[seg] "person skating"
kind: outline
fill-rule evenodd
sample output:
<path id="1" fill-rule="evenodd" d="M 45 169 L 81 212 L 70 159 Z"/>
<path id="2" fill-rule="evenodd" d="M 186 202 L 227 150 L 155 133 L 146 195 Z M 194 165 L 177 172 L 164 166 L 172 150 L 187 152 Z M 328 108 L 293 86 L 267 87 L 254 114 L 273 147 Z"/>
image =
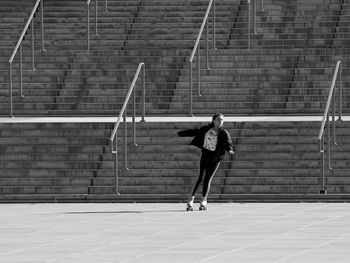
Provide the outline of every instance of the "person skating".
<path id="1" fill-rule="evenodd" d="M 199 175 L 193 187 L 187 202 L 187 211 L 193 210 L 193 205 L 196 193 L 201 183 L 203 183 L 202 196 L 199 209 L 202 210 L 206 210 L 207 204 L 207 199 L 209 192 L 212 179 L 214 175 L 225 155 L 226 150 L 229 154 L 234 154 L 232 140 L 230 134 L 223 128 L 224 118 L 224 114 L 218 113 L 213 115 L 211 123 L 202 127 L 180 131 L 176 134 L 181 137 L 194 137 L 190 144 L 202 149 L 199 167 Z"/>

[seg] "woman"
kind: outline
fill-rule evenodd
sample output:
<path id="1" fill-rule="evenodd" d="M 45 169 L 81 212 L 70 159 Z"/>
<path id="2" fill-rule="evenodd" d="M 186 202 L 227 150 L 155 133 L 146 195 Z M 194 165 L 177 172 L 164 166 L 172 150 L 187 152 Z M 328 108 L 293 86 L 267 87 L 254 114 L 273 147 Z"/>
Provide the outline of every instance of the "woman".
<path id="1" fill-rule="evenodd" d="M 215 173 L 224 157 L 226 150 L 232 155 L 234 152 L 231 138 L 227 130 L 223 129 L 224 118 L 223 114 L 219 113 L 214 115 L 210 124 L 203 126 L 197 129 L 191 129 L 178 132 L 178 136 L 183 137 L 194 137 L 191 144 L 201 149 L 202 152 L 200 160 L 199 175 L 190 195 L 187 204 L 187 211 L 192 211 L 196 191 L 202 182 L 203 182 L 202 198 L 200 202 L 199 210 L 206 210 L 207 198 L 210 188 L 211 181 Z"/>

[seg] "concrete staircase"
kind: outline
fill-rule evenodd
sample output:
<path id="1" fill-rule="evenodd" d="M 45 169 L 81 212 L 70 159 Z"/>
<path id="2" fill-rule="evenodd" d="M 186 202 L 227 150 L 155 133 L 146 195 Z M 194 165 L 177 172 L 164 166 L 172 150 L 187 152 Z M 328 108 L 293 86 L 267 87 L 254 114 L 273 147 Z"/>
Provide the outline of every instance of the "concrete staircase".
<path id="1" fill-rule="evenodd" d="M 99 36 L 94 36 L 94 17 L 91 15 L 91 52 L 86 51 L 86 4 L 79 1 L 49 1 L 45 4 L 46 42 L 47 53 L 43 56 L 37 50 L 36 71 L 30 71 L 30 51 L 25 50 L 24 98 L 14 96 L 15 115 L 45 115 L 59 116 L 116 115 L 139 62 L 146 62 L 147 113 L 153 115 L 189 115 L 188 95 L 189 91 L 189 56 L 208 1 L 178 1 L 170 4 L 165 1 L 109 1 L 109 13 L 104 12 L 104 6 L 99 5 Z M 229 115 L 320 114 L 325 103 L 325 95 L 330 84 L 336 60 L 342 60 L 344 68 L 344 94 L 348 96 L 347 62 L 349 52 L 347 47 L 349 6 L 340 2 L 314 1 L 272 1 L 266 0 L 264 12 L 259 11 L 257 15 L 257 35 L 252 34 L 252 50 L 247 50 L 247 5 L 245 1 L 237 2 L 217 1 L 217 51 L 211 51 L 210 64 L 212 70 L 205 69 L 204 51 L 202 51 L 201 79 L 203 96 L 195 98 L 195 115 L 207 115 L 214 111 L 221 111 Z M 8 115 L 7 64 L 2 64 L 4 86 L 1 93 L 0 113 L 4 116 Z M 349 113 L 348 105 L 344 103 L 344 112 Z M 14 82 L 18 83 L 18 75 L 15 71 Z M 93 15 L 94 4 L 90 4 Z"/>
<path id="2" fill-rule="evenodd" d="M 252 200 L 259 201 L 264 200 L 311 199 L 319 199 L 320 181 L 320 156 L 317 138 L 319 127 L 319 122 L 255 122 L 226 122 L 225 125 L 234 139 L 236 153 L 231 160 L 227 155 L 212 182 L 211 195 L 211 200 L 219 201 L 240 200 Z M 145 123 L 140 130 L 138 142 L 139 146 L 133 149 L 129 156 L 129 170 L 121 184 L 120 192 L 125 194 L 140 193 L 146 194 L 154 191 L 156 195 L 166 199 L 167 194 L 172 198 L 178 194 L 182 196 L 188 194 L 197 175 L 198 171 L 199 151 L 188 144 L 192 138 L 182 138 L 174 136 L 178 130 L 185 129 L 195 126 L 203 125 L 204 123 L 189 124 L 183 123 Z M 330 194 L 340 195 L 348 193 L 349 187 L 345 178 L 350 168 L 346 161 L 348 157 L 346 151 L 348 144 L 346 135 L 350 126 L 346 121 L 338 124 L 339 147 L 332 147 L 333 154 L 332 165 L 334 170 L 327 175 L 327 189 Z M 152 178 L 148 174 L 159 175 Z"/>
<path id="3" fill-rule="evenodd" d="M 345 43 L 350 36 L 348 32 L 349 20 L 350 15 L 348 5 L 335 1 L 265 1 L 264 12 L 258 12 L 257 19 L 257 35 L 252 33 L 251 50 L 247 50 L 247 5 L 242 3 L 236 15 L 236 20 L 227 45 L 223 48 L 211 53 L 210 60 L 211 71 L 207 69 L 203 51 L 201 61 L 201 97 L 194 97 L 194 114 L 199 115 L 207 115 L 214 110 L 232 115 L 288 115 L 322 114 L 324 108 L 337 59 L 342 61 L 343 73 L 344 101 L 349 101 L 349 79 L 347 78 L 349 50 Z M 170 106 L 172 110 L 185 113 L 189 111 L 189 66 L 185 65 L 180 77 Z M 194 62 L 193 88 L 197 90 L 197 66 Z M 349 113 L 348 104 L 343 103 L 344 112 Z"/>
<path id="4" fill-rule="evenodd" d="M 177 131 L 205 124 L 202 122 L 153 122 L 139 123 L 137 131 L 137 146 L 128 146 L 128 170 L 124 170 L 124 161 L 123 154 L 119 153 L 119 186 L 120 196 L 114 194 L 114 165 L 108 138 L 113 127 L 111 123 L 91 123 L 33 123 L 1 124 L 1 160 L 0 171 L 1 177 L 0 198 L 1 202 L 14 201 L 139 201 L 184 201 L 198 172 L 199 150 L 189 145 L 191 138 L 176 137 Z M 346 179 L 350 169 L 348 162 L 350 143 L 348 136 L 350 128 L 349 122 L 338 122 L 337 138 L 338 146 L 332 146 L 332 171 L 326 171 L 326 187 L 329 195 L 319 195 L 320 185 L 320 156 L 317 138 L 320 123 L 313 121 L 272 122 L 260 121 L 250 122 L 226 122 L 225 126 L 229 131 L 234 140 L 236 154 L 230 159 L 227 155 L 212 181 L 210 201 L 236 201 L 337 200 L 344 199 L 350 190 L 350 181 Z M 120 130 L 119 149 L 121 153 L 123 141 Z M 128 125 L 130 134 L 132 125 Z"/>
<path id="5" fill-rule="evenodd" d="M 1 150 L 0 157 L 1 162 L 0 167 L 0 196 L 1 201 L 55 201 L 55 199 L 63 199 L 67 201 L 78 200 L 83 201 L 89 193 L 89 189 L 101 178 L 110 177 L 113 169 L 113 165 L 109 143 L 107 139 L 114 125 L 102 123 L 0 123 L 1 129 L 0 146 Z"/>
<path id="6" fill-rule="evenodd" d="M 254 49 L 258 48 L 271 49 L 312 48 L 328 48 L 333 46 L 335 34 L 339 28 L 347 26 L 346 23 L 340 24 L 339 20 L 347 20 L 348 15 L 345 10 L 348 8 L 348 4 L 341 0 L 332 1 L 330 0 L 321 1 L 317 0 L 309 0 L 305 1 L 299 0 L 294 1 L 264 1 L 264 12 L 260 10 L 259 5 L 257 6 L 256 33 L 251 35 L 251 47 Z M 241 1 L 241 6 L 240 11 L 237 15 L 236 25 L 232 32 L 230 39 L 230 46 L 234 48 L 238 47 L 247 48 L 247 13 L 248 7 L 246 1 Z M 345 34 L 340 37 L 348 39 L 349 35 Z"/>
<path id="7" fill-rule="evenodd" d="M 33 6 L 27 1 L 15 1 L 5 0 L 1 2 L 0 17 L 1 21 L 0 28 L 1 39 L 0 48 L 0 99 L 1 103 L 5 103 L 5 101 L 8 101 L 8 88 L 7 84 L 8 76 L 8 62 L 10 58 L 11 54 L 22 31 L 25 23 L 27 14 Z M 1 111 L 1 115 L 5 114 L 5 112 Z"/>
<path id="8" fill-rule="evenodd" d="M 9 55 L 5 53 L 12 51 L 22 31 L 27 19 L 28 13 L 30 13 L 32 8 L 33 8 L 34 4 L 29 1 L 18 1 L 4 0 L 1 2 L 1 6 L 0 17 L 2 18 L 2 22 L 0 26 L 0 30 L 2 38 L 1 45 L 0 44 L 1 55 Z"/>
<path id="9" fill-rule="evenodd" d="M 48 25 L 46 32 L 48 40 L 46 45 L 48 52 L 43 56 L 39 56 L 36 60 L 36 72 L 29 70 L 30 60 L 27 52 L 24 81 L 25 85 L 25 98 L 15 97 L 15 111 L 17 115 L 115 115 L 121 107 L 122 100 L 120 94 L 124 96 L 133 76 L 138 63 L 142 61 L 146 63 L 147 71 L 147 106 L 149 114 L 158 114 L 167 113 L 162 109 L 168 109 L 172 94 L 180 72 L 193 44 L 207 5 L 206 1 L 198 0 L 196 1 L 181 1 L 169 4 L 165 1 L 131 1 L 109 1 L 108 14 L 99 8 L 99 36 L 95 36 L 92 29 L 91 52 L 80 51 L 86 49 L 85 30 L 85 8 L 80 1 L 62 1 L 58 4 L 54 1 L 47 1 L 45 21 Z M 229 32 L 229 24 L 230 12 L 235 9 L 235 5 L 224 2 L 216 9 L 221 18 L 217 22 L 217 29 L 222 32 Z M 5 97 L 0 106 L 4 115 L 8 112 Z M 97 99 L 93 94 L 96 87 L 100 95 Z M 14 75 L 14 81 L 18 82 L 18 76 Z M 93 17 L 90 25 L 94 27 Z M 63 48 L 69 51 L 59 51 Z"/>
<path id="10" fill-rule="evenodd" d="M 85 20 L 86 2 L 73 0 L 45 0 L 46 53 L 36 50 L 36 72 L 30 69 L 29 36 L 24 41 L 24 98 L 18 97 L 18 85 L 14 84 L 14 112 L 16 116 L 117 116 L 138 63 L 142 61 L 146 63 L 146 116 L 185 116 L 189 114 L 188 104 L 189 56 L 208 2 L 203 0 L 187 1 L 109 1 L 108 13 L 99 5 L 99 36 L 94 35 L 93 3 L 91 9 L 91 51 L 86 50 Z M 228 115 L 320 115 L 323 111 L 336 60 L 343 60 L 344 113 L 349 114 L 348 40 L 349 4 L 330 0 L 283 1 L 265 0 L 265 11 L 257 14 L 257 35 L 252 35 L 252 49 L 247 51 L 247 1 L 217 1 L 217 50 L 212 50 L 210 60 L 211 70 L 205 69 L 204 50 L 201 55 L 202 96 L 194 99 L 195 115 L 211 116 L 216 110 Z M 149 122 L 140 124 L 138 147 L 129 147 L 129 170 L 120 172 L 120 197 L 114 194 L 113 158 L 108 139 L 114 124 L 108 123 L 8 123 L 1 123 L 0 182 L 0 202 L 17 201 L 184 201 L 197 174 L 199 151 L 187 145 L 190 139 L 176 138 L 176 131 L 204 123 L 173 122 L 169 119 L 166 123 Z M 320 123 L 311 121 L 275 122 L 239 122 L 227 122 L 226 126 L 235 139 L 236 153 L 232 160 L 225 158 L 213 181 L 210 201 L 240 201 L 347 200 L 350 185 L 347 178 L 349 171 L 348 122 L 338 123 L 339 146 L 335 147 L 332 163 L 334 169 L 326 174 L 328 195 L 320 195 L 320 156 L 316 139 Z M 31 5 L 27 2 L 18 9 L 18 2 L 4 0 L 0 5 L 6 4 L 7 9 L 0 9 L 0 16 L 4 18 L 3 28 L 7 32 L 5 41 L 1 43 L 0 84 L 0 116 L 8 116 L 8 89 L 7 62 L 11 51 L 26 19 L 20 15 L 31 11 Z M 14 82 L 18 83 L 18 73 L 15 69 Z M 121 156 L 120 167 L 124 164 Z"/>
<path id="11" fill-rule="evenodd" d="M 217 55 L 213 56 L 211 64 L 212 70 L 203 69 L 201 79 L 201 96 L 197 96 L 197 82 L 195 74 L 193 83 L 194 95 L 194 115 L 210 115 L 214 110 L 229 115 L 310 115 L 315 114 L 319 115 L 323 114 L 337 60 L 342 60 L 342 69 L 343 103 L 344 113 L 349 114 L 349 78 L 347 77 L 349 56 L 344 54 L 350 52 L 346 49 L 336 50 L 331 49 L 319 50 L 308 49 L 304 50 L 297 49 L 275 50 L 221 50 L 217 51 Z M 177 85 L 171 104 L 173 112 L 189 113 L 189 69 L 184 69 Z M 201 65 L 205 69 L 205 61 Z"/>

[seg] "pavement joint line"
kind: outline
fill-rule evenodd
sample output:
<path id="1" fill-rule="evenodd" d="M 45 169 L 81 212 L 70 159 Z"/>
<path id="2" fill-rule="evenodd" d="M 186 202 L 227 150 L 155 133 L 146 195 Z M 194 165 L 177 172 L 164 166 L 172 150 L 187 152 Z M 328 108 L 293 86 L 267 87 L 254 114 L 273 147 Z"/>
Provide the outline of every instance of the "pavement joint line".
<path id="1" fill-rule="evenodd" d="M 308 209 L 295 213 L 291 213 L 286 215 L 274 217 L 271 219 L 262 220 L 258 222 L 251 223 L 243 226 L 238 227 L 234 229 L 227 230 L 210 235 L 205 237 L 199 238 L 195 240 L 188 241 L 166 248 L 161 249 L 156 251 L 149 252 L 149 253 L 137 256 L 134 258 L 140 258 L 151 254 L 155 254 L 164 251 L 178 247 L 180 247 L 186 244 L 191 243 L 195 241 L 211 238 L 222 234 L 231 232 L 255 225 L 257 225 L 263 223 L 268 222 L 288 216 L 295 214 L 298 214 L 302 212 L 316 210 L 314 209 L 319 209 L 319 207 L 316 208 Z M 201 260 L 195 262 L 201 262 L 217 257 L 217 255 L 226 254 L 226 252 L 222 252 L 222 253 L 217 254 Z M 129 259 L 127 260 L 120 261 L 124 263 L 133 259 Z M 243 247 L 242 249 L 243 249 L 252 245 L 251 244 Z M 241 250 L 241 248 L 237 249 L 234 250 Z"/>
<path id="2" fill-rule="evenodd" d="M 98 250 L 101 249 L 109 247 L 114 247 L 120 244 L 133 241 L 144 238 L 142 237 L 138 237 L 138 238 L 126 241 L 121 241 L 110 243 L 110 244 L 83 251 L 75 252 L 57 258 L 49 259 L 45 260 L 45 263 L 58 262 L 63 259 L 70 258 L 84 254 L 93 252 Z M 110 231 L 112 230 L 110 229 L 120 229 L 132 226 L 133 225 L 137 225 L 151 222 L 151 220 L 142 220 L 144 221 L 139 221 L 128 225 L 109 228 L 104 230 L 98 231 L 92 232 L 94 233 L 84 234 L 84 235 L 88 235 Z M 70 238 L 56 242 L 53 242 L 49 244 L 44 245 L 41 247 L 49 246 L 57 243 L 61 243 L 70 240 L 78 238 L 76 236 L 71 238 Z M 113 218 L 113 216 L 110 216 L 106 218 Z M 149 235 L 146 237 L 151 236 L 155 234 L 153 234 Z M 175 216 L 172 213 L 171 217 Z M 82 236 L 82 235 L 79 235 L 79 239 Z M 147 211 L 144 212 L 147 213 Z M 94 220 L 89 220 L 92 221 Z M 37 247 L 33 248 L 34 249 Z"/>
<path id="3" fill-rule="evenodd" d="M 194 240 L 183 242 L 179 244 L 174 245 L 166 248 L 164 248 L 154 251 L 139 255 L 132 258 L 130 258 L 120 261 L 122 263 L 127 262 L 129 261 L 137 258 L 138 259 L 140 258 L 148 255 L 160 253 L 160 252 L 169 250 L 174 248 L 183 246 L 186 244 L 196 241 L 209 238 L 223 233 L 230 232 L 231 230 L 229 231 L 224 231 L 211 235 L 202 238 L 198 238 Z M 280 205 L 282 204 L 274 204 L 267 207 L 263 207 L 258 210 L 264 210 L 272 208 L 270 207 L 275 207 Z M 247 211 L 243 212 L 241 212 L 234 215 L 238 215 L 247 213 Z M 220 217 L 221 218 L 223 218 L 231 216 L 232 215 L 229 215 Z M 190 224 L 186 226 L 185 227 L 191 226 L 196 224 Z M 245 226 L 241 227 L 236 229 L 239 229 L 244 228 Z M 191 211 L 187 213 L 194 213 L 192 212 Z M 215 218 L 216 221 L 219 218 Z M 251 225 L 252 224 L 248 224 L 247 226 Z M 205 213 L 204 211 L 200 213 Z"/>
<path id="4" fill-rule="evenodd" d="M 53 259 L 51 259 L 44 262 L 46 263 L 61 262 L 58 260 L 65 258 L 72 258 L 76 256 L 80 256 L 84 254 L 88 254 L 99 250 L 111 247 L 115 247 L 121 244 L 133 242 L 135 241 L 144 239 L 149 237 L 174 231 L 174 230 L 189 227 L 200 223 L 214 221 L 212 220 L 204 220 L 197 222 L 193 223 L 183 226 L 165 230 L 166 231 L 161 231 L 159 232 L 146 235 L 128 240 L 125 240 L 111 243 L 91 249 L 79 252 L 75 252 L 68 255 Z M 281 205 L 282 204 L 274 204 L 267 207 L 260 208 L 263 210 L 273 207 Z M 119 262 L 126 262 L 132 259 L 128 258 Z M 181 209 L 181 212 L 186 213 L 191 213 L 193 212 L 188 212 L 184 210 L 182 211 Z M 246 211 L 238 213 L 238 214 L 242 214 L 247 213 L 247 211 Z M 228 206 L 231 204 L 220 204 L 223 206 Z M 229 216 L 231 215 L 226 215 L 219 218 L 224 218 Z M 180 213 L 177 214 L 180 215 Z M 214 219 L 217 220 L 217 218 Z"/>
<path id="5" fill-rule="evenodd" d="M 36 211 L 38 212 L 31 211 L 31 212 L 26 214 L 26 215 L 30 214 L 31 215 L 43 215 L 41 214 L 49 215 L 53 213 L 52 211 L 43 213 L 42 211 Z M 0 220 L 1 218 L 12 217 L 17 215 L 20 216 L 24 214 L 21 211 L 20 213 L 16 212 L 18 213 L 8 214 L 4 214 L 0 216 Z M 25 223 L 14 223 L 8 226 L 20 226 L 24 224 L 27 224 L 32 221 L 25 220 Z M 59 215 L 54 217 L 53 218 L 64 216 L 63 215 Z M 36 224 L 38 221 L 36 218 L 34 221 Z M 29 204 L 24 204 L 23 207 L 25 207 Z M 5 204 L 0 204 L 0 208 L 3 205 Z M 60 211 L 56 211 L 59 212 L 60 214 Z M 40 203 L 39 206 L 41 205 Z M 47 219 L 42 219 L 45 220 Z"/>
<path id="6" fill-rule="evenodd" d="M 108 228 L 106 231 L 106 229 L 88 233 L 82 234 L 77 237 L 77 236 L 70 237 L 63 240 L 53 242 L 40 245 L 26 248 L 19 249 L 17 250 L 0 253 L 0 256 L 14 254 L 19 252 L 28 251 L 34 249 L 51 246 L 52 245 L 68 241 L 69 240 L 73 240 L 82 236 L 87 236 L 98 233 L 102 233 L 108 231 L 112 228 Z M 91 220 L 85 220 L 85 222 L 92 222 L 98 220 L 100 221 L 102 219 L 93 219 Z M 123 226 L 113 227 L 116 228 L 121 228 L 129 226 L 128 224 L 127 226 Z M 109 216 L 104 218 L 105 219 L 113 218 L 113 216 Z M 75 225 L 81 223 L 81 221 L 79 222 L 72 225 Z M 124 214 L 119 215 L 122 216 L 126 214 Z"/>
<path id="7" fill-rule="evenodd" d="M 314 225 L 327 222 L 336 219 L 343 217 L 350 214 L 350 212 L 339 216 L 328 218 L 327 219 L 311 223 L 286 232 L 281 234 L 274 235 L 266 239 L 253 243 L 243 246 L 242 247 L 227 251 L 218 253 L 215 255 L 202 259 L 196 262 L 204 262 L 210 260 L 219 256 L 235 253 L 239 251 L 243 250 L 247 248 L 262 244 L 273 239 L 289 234 Z M 294 213 L 288 214 L 284 216 L 278 217 L 276 219 L 295 214 L 300 214 L 300 213 L 319 209 L 321 208 L 319 207 L 315 208 L 309 209 L 303 211 L 299 211 L 298 213 Z M 267 222 L 273 220 L 262 220 Z M 326 206 L 326 207 L 331 205 L 329 204 L 324 206 Z M 225 232 L 229 232 L 231 231 L 227 231 Z"/>
<path id="8" fill-rule="evenodd" d="M 341 235 L 335 238 L 333 238 L 327 241 L 320 244 L 309 249 L 305 249 L 304 251 L 300 251 L 287 256 L 281 258 L 276 261 L 272 262 L 275 263 L 277 263 L 295 256 L 301 255 L 312 251 L 319 248 L 323 247 L 336 241 L 343 239 L 345 237 L 350 236 L 350 233 L 346 233 L 348 234 Z"/>
<path id="9" fill-rule="evenodd" d="M 122 205 L 115 209 L 115 205 L 108 204 L 100 205 L 88 204 L 88 208 L 74 205 L 66 206 L 59 205 L 49 206 L 52 213 L 67 213 L 71 211 L 81 211 L 85 213 L 98 213 L 97 217 L 93 215 L 89 216 L 95 218 L 101 216 L 105 213 L 116 210 L 115 213 L 124 213 L 132 210 L 144 212 L 144 216 L 138 216 L 128 213 L 128 219 L 142 221 L 151 221 L 145 225 L 140 225 L 130 234 L 135 237 L 157 231 L 157 227 L 152 227 L 151 231 L 143 232 L 152 224 L 160 222 L 164 231 L 168 227 L 179 225 L 176 217 L 169 226 L 158 212 L 165 212 L 169 216 L 175 216 L 174 212 L 183 211 L 183 213 L 179 213 L 184 225 L 188 220 L 210 218 L 214 219 L 217 217 L 218 222 L 227 222 L 223 226 L 208 232 L 214 237 L 209 239 L 219 246 L 221 240 L 235 240 L 233 244 L 208 251 L 204 254 L 199 251 L 191 249 L 192 246 L 198 247 L 197 243 L 207 244 L 206 240 L 201 241 L 202 234 L 186 237 L 182 236 L 187 233 L 187 228 L 177 232 L 170 232 L 142 240 L 130 241 L 119 246 L 114 241 L 122 240 L 131 236 L 125 229 L 119 232 L 118 228 L 109 234 L 96 235 L 86 240 L 84 238 L 80 239 L 85 245 L 76 245 L 75 241 L 60 245 L 17 254 L 0 258 L 6 260 L 24 259 L 44 262 L 51 258 L 51 262 L 75 262 L 90 261 L 103 255 L 106 262 L 113 262 L 124 259 L 133 262 L 139 262 L 135 256 L 146 254 L 144 260 L 152 259 L 167 259 L 171 262 L 177 262 L 176 258 L 172 258 L 175 252 L 179 254 L 183 252 L 199 260 L 223 251 L 224 255 L 215 259 L 226 260 L 221 262 L 231 262 L 233 258 L 239 258 L 243 256 L 247 259 L 251 258 L 251 249 L 256 250 L 261 259 L 266 259 L 270 258 L 269 262 L 273 262 L 291 254 L 296 254 L 296 259 L 303 258 L 314 258 L 316 252 L 319 262 L 328 262 L 327 257 L 323 257 L 318 252 L 340 249 L 342 261 L 336 261 L 345 263 L 348 253 L 346 249 L 348 238 L 348 205 L 318 202 L 312 205 L 303 202 L 296 204 L 291 203 L 286 208 L 284 203 L 260 203 L 245 205 L 234 203 L 214 204 L 213 209 L 207 212 L 187 213 L 178 203 L 175 207 L 156 203 L 146 205 Z M 259 231 L 258 239 L 267 238 L 272 234 L 290 231 L 297 231 L 283 238 L 278 238 L 263 245 L 242 250 L 231 255 L 226 251 L 232 251 L 234 246 L 240 246 L 240 238 L 237 234 L 244 238 L 246 245 L 257 240 L 251 235 L 263 227 L 263 231 Z M 247 227 L 232 233 L 224 231 L 235 225 L 241 225 L 246 220 L 235 220 L 236 224 L 230 224 L 229 218 L 218 219 L 229 214 L 232 218 L 241 213 L 250 222 L 266 221 L 269 217 L 282 218 L 272 222 L 264 223 L 260 226 Z M 277 244 L 285 239 L 291 242 L 281 243 L 281 248 L 287 249 L 287 253 L 277 253 L 271 260 L 270 256 L 270 244 Z M 102 226 L 110 229 L 114 224 L 112 219 Z M 46 206 L 38 206 L 37 211 L 41 209 L 44 213 L 48 211 Z M 105 245 L 103 250 L 93 249 L 98 244 Z M 195 226 L 194 228 L 199 230 L 205 228 L 207 224 Z M 189 246 L 181 247 L 181 243 L 191 240 Z M 324 219 L 334 220 L 332 225 L 324 223 Z M 30 240 L 23 240 L 19 247 L 28 244 Z M 4 239 L 4 247 L 13 248 L 10 242 L 8 245 Z M 283 217 L 288 215 L 293 211 L 295 215 L 283 219 Z M 32 240 L 42 242 L 43 240 L 34 236 Z M 310 221 L 320 226 L 310 227 Z M 163 243 L 163 238 L 169 238 L 169 242 Z M 89 254 L 79 253 L 87 250 L 91 251 Z M 29 205 L 28 213 L 34 215 L 32 211 Z M 83 228 L 73 232 L 79 234 Z M 219 230 L 218 236 L 212 235 Z M 93 238 L 101 239 L 96 243 Z M 90 225 L 90 229 L 95 229 L 94 225 Z M 269 206 L 271 211 L 263 208 Z M 124 238 L 118 238 L 119 233 Z M 130 249 L 135 246 L 140 249 Z M 125 252 L 119 257 L 119 252 Z M 68 220 L 75 220 L 74 216 Z M 249 235 L 248 240 L 243 237 Z M 124 223 L 130 222 L 122 219 Z M 271 226 L 274 231 L 269 231 Z M 305 230 L 299 231 L 304 226 Z M 314 252 L 304 251 L 309 249 Z M 100 238 L 108 237 L 106 240 Z M 231 209 L 226 210 L 226 206 Z M 17 216 L 12 219 L 17 220 Z M 333 226 L 328 229 L 328 225 Z M 147 244 L 144 248 L 142 244 Z"/>
<path id="10" fill-rule="evenodd" d="M 58 257 L 50 259 L 45 260 L 45 263 L 57 262 L 61 262 L 61 260 L 69 258 L 71 258 L 82 255 L 82 252 L 78 251 L 79 252 L 74 252 Z M 135 226 L 141 223 L 145 223 L 142 221 L 141 222 L 137 222 L 122 226 L 110 228 L 107 230 L 109 231 L 111 230 L 109 229 L 114 229 L 118 228 L 120 229 Z M 76 237 L 72 237 L 72 238 L 57 242 L 54 242 L 48 245 L 52 245 L 56 243 L 61 243 L 61 242 L 73 239 L 77 238 Z M 106 230 L 101 230 L 103 231 L 95 231 L 93 234 L 104 232 L 108 231 Z M 95 251 L 99 249 L 95 247 L 95 248 L 86 251 Z M 88 234 L 90 235 L 92 233 Z"/>
<path id="11" fill-rule="evenodd" d="M 305 251 L 300 251 L 296 253 L 294 253 L 288 256 L 286 256 L 275 261 L 273 262 L 276 263 L 286 259 L 292 257 L 296 255 L 303 254 L 309 251 L 311 251 L 319 247 L 321 247 L 328 244 L 340 239 L 346 236 L 349 236 L 350 234 L 350 233 L 349 233 L 337 237 L 322 243 L 309 249 L 303 250 Z M 303 227 L 307 227 L 321 223 L 324 223 L 329 221 L 334 220 L 341 218 L 350 214 L 350 212 L 341 215 L 329 218 L 327 220 L 323 220 L 318 222 L 308 224 Z M 294 230 L 297 231 L 303 228 L 302 226 L 301 228 L 297 229 Z M 288 231 L 286 234 L 289 233 Z M 294 231 L 289 231 L 292 232 Z"/>
<path id="12" fill-rule="evenodd" d="M 165 230 L 155 233 L 149 234 L 135 238 L 130 239 L 111 243 L 91 249 L 79 252 L 72 253 L 69 255 L 63 256 L 59 258 L 52 259 L 48 261 L 45 261 L 45 263 L 57 262 L 61 262 L 58 260 L 65 258 L 71 258 L 75 256 L 80 256 L 84 254 L 88 254 L 99 250 L 111 247 L 115 247 L 121 244 L 126 243 L 132 242 L 144 239 L 153 236 L 173 231 L 173 230 L 178 229 L 184 228 L 189 226 L 208 221 L 209 220 L 205 220 L 203 221 L 202 221 L 183 226 Z M 180 212 L 188 213 L 184 210 Z M 149 221 L 143 221 L 140 223 L 144 223 Z M 121 262 L 125 262 L 124 259 L 123 261 L 119 261 Z"/>

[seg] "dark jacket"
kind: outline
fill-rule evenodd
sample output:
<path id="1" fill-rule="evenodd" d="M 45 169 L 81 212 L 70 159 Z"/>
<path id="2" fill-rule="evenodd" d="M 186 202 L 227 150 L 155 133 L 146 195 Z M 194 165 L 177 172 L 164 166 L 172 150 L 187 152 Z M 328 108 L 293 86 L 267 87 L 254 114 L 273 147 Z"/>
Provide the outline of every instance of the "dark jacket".
<path id="1" fill-rule="evenodd" d="M 204 141 L 206 132 L 210 130 L 210 129 L 214 127 L 213 123 L 211 123 L 211 124 L 203 126 L 199 128 L 180 131 L 176 134 L 181 137 L 194 137 L 190 144 L 195 146 L 201 149 L 203 149 Z M 216 149 L 215 151 L 216 155 L 216 161 L 220 161 L 224 159 L 225 151 L 233 151 L 232 139 L 231 138 L 228 132 L 228 131 L 223 128 L 219 128 L 218 133 L 218 139 Z"/>

